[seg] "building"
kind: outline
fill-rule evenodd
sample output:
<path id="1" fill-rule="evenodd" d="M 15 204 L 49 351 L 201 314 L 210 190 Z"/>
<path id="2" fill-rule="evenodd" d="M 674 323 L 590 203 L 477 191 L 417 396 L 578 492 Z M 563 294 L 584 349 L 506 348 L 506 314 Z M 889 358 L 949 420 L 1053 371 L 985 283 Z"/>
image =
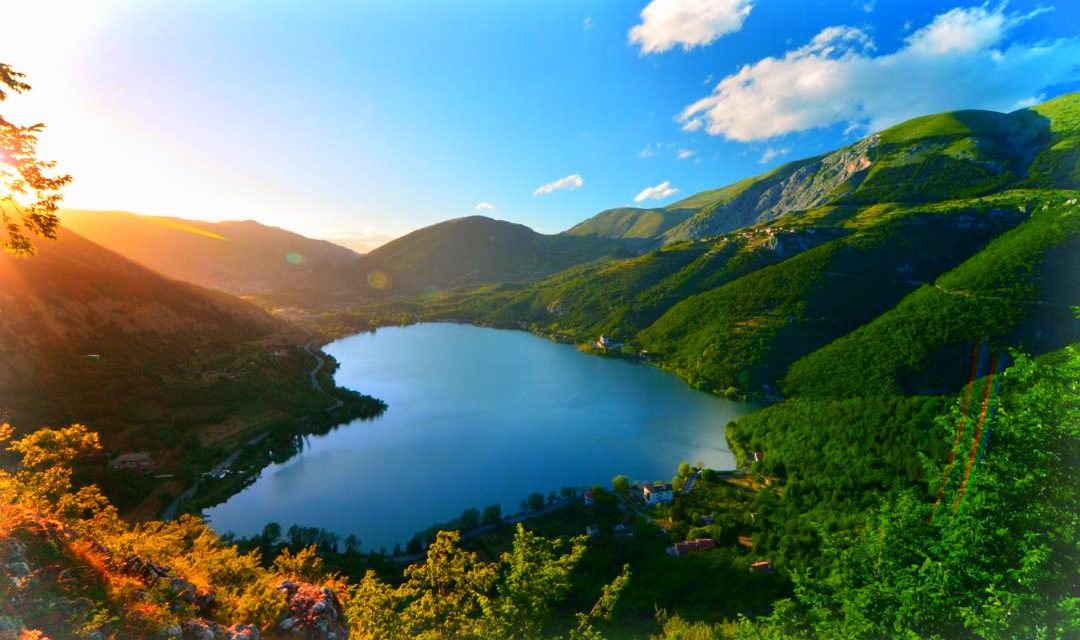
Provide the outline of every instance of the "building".
<path id="1" fill-rule="evenodd" d="M 651 484 L 645 483 L 642 489 L 644 501 L 648 504 L 658 504 L 671 502 L 673 499 L 673 486 L 669 483 L 659 483 Z"/>
<path id="2" fill-rule="evenodd" d="M 114 470 L 129 469 L 147 473 L 154 469 L 154 465 L 151 457 L 148 452 L 130 452 L 120 454 L 109 462 L 109 468 Z"/>
<path id="3" fill-rule="evenodd" d="M 771 563 L 768 561 L 761 560 L 763 561 L 757 561 L 751 564 L 749 570 L 752 573 L 772 573 Z"/>
<path id="4" fill-rule="evenodd" d="M 593 494 L 591 489 L 584 492 L 584 504 L 587 506 L 591 506 L 593 503 Z"/>
<path id="5" fill-rule="evenodd" d="M 676 557 L 682 557 L 691 553 L 715 549 L 717 545 L 714 540 L 705 538 L 690 540 L 683 542 L 676 542 L 673 546 L 668 549 L 668 553 Z"/>

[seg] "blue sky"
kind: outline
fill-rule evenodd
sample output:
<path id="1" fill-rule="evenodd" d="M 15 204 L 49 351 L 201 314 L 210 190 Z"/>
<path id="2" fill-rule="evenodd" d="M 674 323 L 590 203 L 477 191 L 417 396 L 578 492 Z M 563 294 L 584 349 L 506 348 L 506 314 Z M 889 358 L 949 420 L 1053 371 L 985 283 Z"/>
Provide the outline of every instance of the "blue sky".
<path id="1" fill-rule="evenodd" d="M 214 220 L 252 218 L 314 236 L 375 241 L 436 222 L 477 212 L 555 233 L 605 208 L 628 205 L 661 206 L 703 189 L 717 187 L 796 158 L 820 153 L 912 115 L 953 108 L 1012 109 L 1080 86 L 1080 7 L 1071 1 L 993 3 L 778 0 L 672 0 L 528 2 L 397 2 L 383 3 L 218 2 L 44 3 L 23 9 L 21 36 L 0 42 L 0 59 L 26 72 L 36 91 L 3 105 L 8 118 L 43 120 L 49 125 L 40 149 L 76 177 L 66 201 L 72 207 L 120 209 Z"/>

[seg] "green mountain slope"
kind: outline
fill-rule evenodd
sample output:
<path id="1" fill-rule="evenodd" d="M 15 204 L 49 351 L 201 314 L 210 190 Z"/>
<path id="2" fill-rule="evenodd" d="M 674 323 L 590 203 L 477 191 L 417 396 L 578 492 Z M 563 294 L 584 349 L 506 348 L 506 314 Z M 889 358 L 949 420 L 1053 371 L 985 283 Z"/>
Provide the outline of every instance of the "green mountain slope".
<path id="1" fill-rule="evenodd" d="M 701 211 L 666 233 L 667 245 L 633 258 L 584 264 L 535 282 L 445 293 L 427 298 L 409 310 L 419 318 L 450 318 L 528 328 L 580 342 L 592 342 L 598 334 L 610 334 L 700 387 L 716 391 L 778 390 L 792 363 L 802 361 L 787 379 L 787 391 L 831 394 L 851 382 L 851 394 L 904 390 L 941 392 L 964 381 L 952 359 L 975 331 L 1038 353 L 1080 339 L 1078 323 L 1067 315 L 1068 306 L 1080 302 L 1074 255 L 1078 231 L 1072 218 L 1080 183 L 1077 149 L 1080 95 L 1068 95 L 1037 107 L 1008 114 L 965 111 L 913 119 L 825 156 L 798 161 L 727 188 L 700 193 L 670 207 Z M 983 283 L 988 269 L 1006 280 L 994 285 L 1020 297 L 991 305 L 997 325 L 975 323 L 957 308 L 955 321 L 969 330 L 940 336 L 925 326 L 935 321 L 936 291 L 962 273 Z M 868 367 L 870 330 L 881 344 L 881 367 L 860 381 L 855 355 Z M 926 315 L 921 324 L 904 320 L 905 314 Z M 909 334 L 918 346 L 903 343 L 900 336 Z"/>
<path id="2" fill-rule="evenodd" d="M 663 209 L 647 209 L 626 207 L 606 210 L 576 225 L 563 233 L 568 235 L 593 236 L 612 238 L 654 239 L 659 237 L 673 227 L 683 222 L 697 211 L 690 209 L 667 208 Z"/>
<path id="3" fill-rule="evenodd" d="M 349 262 L 357 257 L 356 253 L 343 247 L 251 221 L 208 222 L 156 216 L 143 216 L 126 212 L 67 210 L 62 215 L 65 226 L 86 238 L 169 277 L 236 294 L 261 293 L 284 289 L 296 284 L 311 274 Z"/>
<path id="4" fill-rule="evenodd" d="M 386 244 L 334 271 L 327 282 L 327 274 L 318 274 L 309 285 L 314 289 L 329 290 L 343 298 L 370 297 L 382 298 L 403 294 L 413 294 L 482 283 L 524 281 L 547 275 L 581 263 L 612 255 L 630 255 L 630 249 L 641 244 L 613 239 L 539 234 L 526 226 L 472 215 L 423 228 Z"/>

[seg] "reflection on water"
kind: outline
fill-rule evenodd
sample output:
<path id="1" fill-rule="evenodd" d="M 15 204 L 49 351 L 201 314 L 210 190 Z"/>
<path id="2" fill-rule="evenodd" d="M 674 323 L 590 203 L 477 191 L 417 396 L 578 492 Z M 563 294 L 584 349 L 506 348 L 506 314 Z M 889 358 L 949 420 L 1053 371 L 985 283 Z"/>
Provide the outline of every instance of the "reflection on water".
<path id="1" fill-rule="evenodd" d="M 406 542 L 415 532 L 458 515 L 467 508 L 499 502 L 505 513 L 516 511 L 520 500 L 532 492 L 608 483 L 617 473 L 641 480 L 671 478 L 680 460 L 701 461 L 714 468 L 731 468 L 735 465 L 724 438 L 724 425 L 752 408 L 694 391 L 677 378 L 644 365 L 581 354 L 572 346 L 553 343 L 526 333 L 448 324 L 426 324 L 386 329 L 341 339 L 325 348 L 342 364 L 336 375 L 339 384 L 387 401 L 389 409 L 375 420 L 356 421 L 324 435 L 308 437 L 294 456 L 268 467 L 250 487 L 207 513 L 216 529 L 246 535 L 257 533 L 267 521 L 321 527 L 346 535 L 354 532 L 368 550 Z"/>

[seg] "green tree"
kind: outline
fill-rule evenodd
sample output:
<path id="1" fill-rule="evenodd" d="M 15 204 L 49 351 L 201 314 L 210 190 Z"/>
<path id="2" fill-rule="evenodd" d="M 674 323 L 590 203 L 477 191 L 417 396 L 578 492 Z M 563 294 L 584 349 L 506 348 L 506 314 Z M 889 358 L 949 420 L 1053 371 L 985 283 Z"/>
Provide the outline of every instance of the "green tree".
<path id="1" fill-rule="evenodd" d="M 45 128 L 41 123 L 25 126 L 13 124 L 0 115 L 0 247 L 4 252 L 22 256 L 33 255 L 36 250 L 29 236 L 35 235 L 51 239 L 56 238 L 59 220 L 56 214 L 61 198 L 60 189 L 71 181 L 70 175 L 54 175 L 55 162 L 38 160 L 37 151 L 38 134 Z M 6 101 L 10 92 L 22 93 L 32 88 L 24 81 L 25 75 L 0 62 L 0 102 Z"/>
<path id="2" fill-rule="evenodd" d="M 612 481 L 612 486 L 615 491 L 621 495 L 625 496 L 629 493 L 630 483 L 626 475 L 616 475 Z"/>
<path id="3" fill-rule="evenodd" d="M 360 546 L 360 540 L 356 534 L 350 534 L 345 537 L 344 542 L 346 552 L 353 552 L 358 550 Z"/>
<path id="4" fill-rule="evenodd" d="M 689 477 L 691 473 L 691 466 L 688 462 L 684 461 L 679 464 L 678 469 L 678 473 L 680 477 L 685 478 Z"/>
<path id="5" fill-rule="evenodd" d="M 462 531 L 469 531 L 478 527 L 481 521 L 481 515 L 479 510 L 475 508 L 469 508 L 464 511 L 459 518 L 460 526 Z"/>
<path id="6" fill-rule="evenodd" d="M 282 533 L 282 529 L 280 524 L 276 522 L 269 522 L 262 528 L 261 536 L 263 543 L 267 545 L 272 545 L 277 543 L 281 537 Z"/>
<path id="7" fill-rule="evenodd" d="M 491 504 L 484 507 L 482 519 L 484 524 L 496 524 L 501 521 L 502 516 L 501 511 L 501 505 L 497 504 Z"/>
<path id="8" fill-rule="evenodd" d="M 545 505 L 545 499 L 542 493 L 536 492 L 529 495 L 527 502 L 528 509 L 535 512 L 541 510 Z"/>

